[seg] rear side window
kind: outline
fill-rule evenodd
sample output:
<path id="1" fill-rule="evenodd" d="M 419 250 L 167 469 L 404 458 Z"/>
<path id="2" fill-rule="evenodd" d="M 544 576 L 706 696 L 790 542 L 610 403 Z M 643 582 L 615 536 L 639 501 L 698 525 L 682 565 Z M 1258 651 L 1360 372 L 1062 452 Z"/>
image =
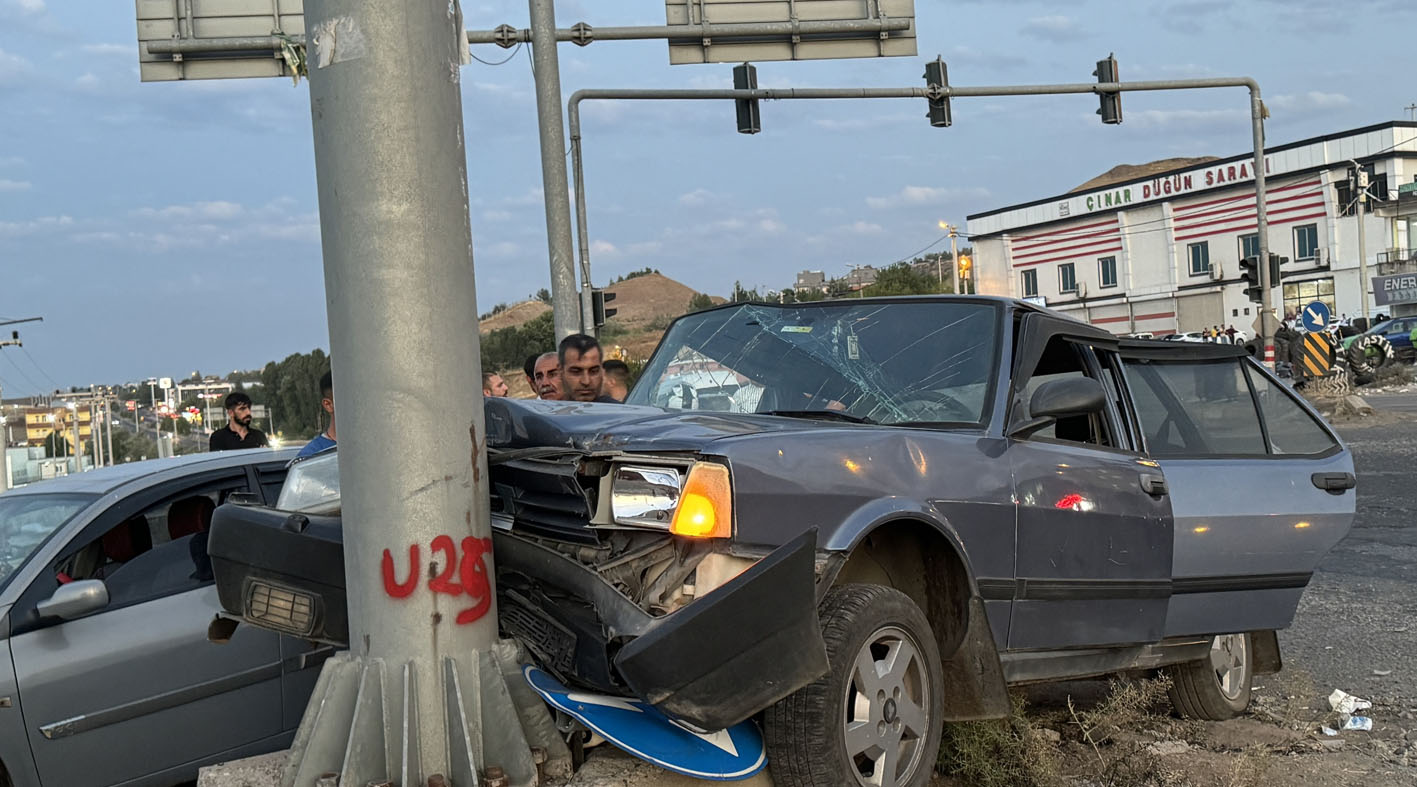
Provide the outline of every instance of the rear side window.
<path id="1" fill-rule="evenodd" d="M 1127 361 L 1126 371 L 1136 404 L 1137 416 L 1150 453 L 1156 457 L 1207 455 L 1263 455 L 1268 453 L 1254 399 L 1238 358 L 1217 361 L 1179 362 Z"/>
<path id="2" fill-rule="evenodd" d="M 1250 376 L 1256 392 L 1264 418 L 1272 452 L 1276 454 L 1303 455 L 1323 453 L 1335 447 L 1336 443 L 1330 434 L 1307 412 L 1295 401 L 1292 394 L 1262 374 L 1251 371 Z"/>

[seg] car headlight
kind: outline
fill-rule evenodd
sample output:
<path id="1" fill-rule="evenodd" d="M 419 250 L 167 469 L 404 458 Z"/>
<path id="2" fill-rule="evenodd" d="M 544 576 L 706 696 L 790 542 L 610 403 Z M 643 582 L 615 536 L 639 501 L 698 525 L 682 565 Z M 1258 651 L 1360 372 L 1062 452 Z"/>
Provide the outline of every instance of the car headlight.
<path id="1" fill-rule="evenodd" d="M 319 514 L 332 514 L 341 511 L 338 454 L 337 450 L 330 450 L 304 459 L 298 459 L 291 466 L 275 507 L 280 510 Z"/>
<path id="2" fill-rule="evenodd" d="M 691 466 L 685 476 L 673 468 L 620 465 L 613 470 L 611 489 L 611 512 L 613 520 L 619 524 L 645 526 L 665 529 L 676 535 L 694 538 L 730 538 L 733 533 L 732 491 L 728 468 L 724 465 L 700 461 Z"/>
<path id="3" fill-rule="evenodd" d="M 668 530 L 679 502 L 682 485 L 682 479 L 677 469 L 671 468 L 618 465 L 613 470 L 611 490 L 611 511 L 613 520 L 619 524 L 657 527 Z"/>

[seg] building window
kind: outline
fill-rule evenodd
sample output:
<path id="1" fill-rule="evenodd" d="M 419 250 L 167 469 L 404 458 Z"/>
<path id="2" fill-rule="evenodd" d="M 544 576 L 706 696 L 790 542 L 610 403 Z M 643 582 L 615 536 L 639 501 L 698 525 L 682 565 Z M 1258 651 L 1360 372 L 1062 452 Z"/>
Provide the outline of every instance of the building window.
<path id="1" fill-rule="evenodd" d="M 1115 287 L 1117 284 L 1117 268 L 1115 256 L 1107 256 L 1099 259 L 1099 275 L 1100 287 L 1104 288 Z"/>
<path id="2" fill-rule="evenodd" d="M 1318 248 L 1318 235 L 1316 223 L 1297 227 L 1294 230 L 1295 260 L 1313 259 L 1317 256 Z"/>
<path id="3" fill-rule="evenodd" d="M 1259 237 L 1258 232 L 1246 235 L 1239 236 L 1239 241 L 1240 251 L 1239 258 L 1243 260 L 1249 257 L 1258 257 L 1260 252 L 1259 245 Z"/>
<path id="4" fill-rule="evenodd" d="M 1023 297 L 1036 297 L 1038 294 L 1038 286 L 1037 271 L 1033 269 L 1023 271 L 1021 275 L 1022 283 Z"/>
<path id="5" fill-rule="evenodd" d="M 1339 314 L 1335 308 L 1334 283 L 1332 277 L 1310 281 L 1291 283 L 1287 282 L 1283 283 L 1283 308 L 1285 317 L 1290 318 L 1299 314 L 1303 308 L 1315 301 L 1323 302 L 1328 306 L 1332 314 Z"/>
<path id="6" fill-rule="evenodd" d="M 1211 271 L 1208 250 L 1208 241 L 1188 245 L 1187 250 L 1189 262 L 1189 272 L 1191 276 L 1209 276 Z"/>
<path id="7" fill-rule="evenodd" d="M 1075 293 L 1078 289 L 1074 263 L 1064 263 L 1059 266 L 1059 289 L 1061 293 Z"/>

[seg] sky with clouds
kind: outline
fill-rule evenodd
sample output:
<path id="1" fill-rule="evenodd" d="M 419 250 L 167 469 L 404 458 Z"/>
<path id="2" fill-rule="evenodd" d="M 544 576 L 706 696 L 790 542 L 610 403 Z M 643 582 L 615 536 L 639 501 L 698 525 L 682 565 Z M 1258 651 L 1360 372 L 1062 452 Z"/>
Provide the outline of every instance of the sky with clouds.
<path id="1" fill-rule="evenodd" d="M 279 79 L 140 84 L 132 3 L 85 0 L 0 0 L 0 317 L 44 316 L 44 322 L 20 326 L 25 347 L 0 349 L 0 382 L 7 396 L 66 386 L 245 368 L 328 344 L 307 88 Z M 706 102 L 587 102 L 583 108 L 587 205 L 596 283 L 648 265 L 703 291 L 726 295 L 736 280 L 761 289 L 788 286 L 802 268 L 840 275 L 856 264 L 888 264 L 937 243 L 940 219 L 964 225 L 965 215 L 1063 192 L 1114 166 L 1176 156 L 1233 155 L 1249 149 L 1247 94 L 1238 90 L 1125 95 L 1123 125 L 1102 126 L 1093 96 L 955 100 L 953 128 L 929 127 L 923 100 L 764 103 L 760 135 L 738 135 L 731 105 Z M 916 0 L 919 55 L 914 58 L 757 64 L 761 87 L 920 86 L 924 61 L 943 54 L 953 85 L 1089 82 L 1095 61 L 1115 51 L 1123 80 L 1249 75 L 1265 90 L 1271 145 L 1399 118 L 1417 99 L 1410 43 L 1417 26 L 1417 3 L 1406 0 L 1299 0 L 1069 2 Z M 462 75 L 479 312 L 523 298 L 549 283 L 536 121 L 528 50 L 499 65 L 469 64 Z M 580 88 L 731 87 L 731 65 L 669 66 L 663 41 L 560 47 L 564 95 Z M 560 1 L 559 26 L 663 24 L 662 3 Z M 470 2 L 463 7 L 467 27 L 527 26 L 526 2 Z M 494 64 L 509 54 L 495 47 L 475 47 L 474 54 Z"/>

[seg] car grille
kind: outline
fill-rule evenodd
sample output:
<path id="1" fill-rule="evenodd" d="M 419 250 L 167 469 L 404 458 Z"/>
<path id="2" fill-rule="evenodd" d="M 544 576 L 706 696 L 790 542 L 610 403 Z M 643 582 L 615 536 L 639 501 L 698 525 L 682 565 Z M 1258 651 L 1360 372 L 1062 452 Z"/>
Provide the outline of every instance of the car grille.
<path id="1" fill-rule="evenodd" d="M 593 493 L 589 485 L 582 483 L 575 463 L 537 460 L 519 460 L 496 465 L 492 468 L 493 510 L 510 515 L 517 529 L 552 538 L 590 544 L 598 543 L 598 535 L 590 525 L 594 509 Z"/>
<path id="2" fill-rule="evenodd" d="M 541 612 L 533 603 L 516 591 L 508 590 L 502 594 L 498 611 L 499 623 L 503 630 L 523 643 L 541 665 L 557 675 L 565 675 L 573 671 L 576 642 L 575 634 Z"/>

